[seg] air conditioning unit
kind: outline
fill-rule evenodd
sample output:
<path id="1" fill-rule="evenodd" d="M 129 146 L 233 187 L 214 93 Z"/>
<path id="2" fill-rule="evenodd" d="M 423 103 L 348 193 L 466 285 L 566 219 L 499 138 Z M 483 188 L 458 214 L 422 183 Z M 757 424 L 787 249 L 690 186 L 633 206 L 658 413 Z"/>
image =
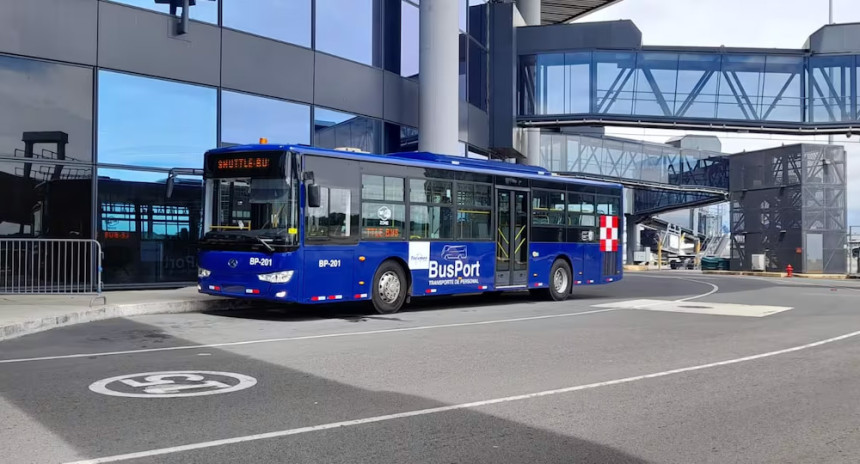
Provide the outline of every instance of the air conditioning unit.
<path id="1" fill-rule="evenodd" d="M 751 267 L 753 271 L 765 271 L 766 265 L 766 260 L 764 254 L 751 254 Z"/>

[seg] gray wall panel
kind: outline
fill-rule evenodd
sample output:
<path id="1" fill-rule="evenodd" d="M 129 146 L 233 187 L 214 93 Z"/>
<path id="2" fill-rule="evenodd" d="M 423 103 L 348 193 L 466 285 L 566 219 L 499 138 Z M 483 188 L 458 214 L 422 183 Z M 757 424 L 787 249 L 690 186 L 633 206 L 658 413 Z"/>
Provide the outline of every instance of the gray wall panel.
<path id="1" fill-rule="evenodd" d="M 396 74 L 389 72 L 384 72 L 384 118 L 387 120 L 418 128 L 419 120 L 419 87 L 418 82 L 403 78 Z"/>
<path id="2" fill-rule="evenodd" d="M 600 48 L 613 49 L 619 48 L 628 49 L 639 49 L 642 45 L 642 34 L 632 21 L 628 20 L 536 26 L 517 28 L 517 47 L 519 55 L 577 49 Z"/>
<path id="3" fill-rule="evenodd" d="M 96 63 L 97 20 L 98 0 L 0 0 L 0 52 L 34 56 L 91 65 Z"/>
<path id="4" fill-rule="evenodd" d="M 311 50 L 235 31 L 223 29 L 222 83 L 224 87 L 281 98 L 311 103 L 313 102 L 313 88 L 314 56 Z"/>
<path id="5" fill-rule="evenodd" d="M 106 2 L 99 2 L 98 64 L 103 67 L 211 85 L 219 85 L 220 30 L 215 26 L 194 21 L 190 22 L 188 33 L 179 37 L 174 35 L 175 19 L 166 15 Z"/>
<path id="6" fill-rule="evenodd" d="M 471 145 L 486 149 L 489 145 L 489 117 L 487 113 L 472 105 L 467 105 L 468 109 L 468 122 L 469 138 L 468 140 Z"/>
<path id="7" fill-rule="evenodd" d="M 458 137 L 460 141 L 467 142 L 469 141 L 469 127 L 468 123 L 469 109 L 469 104 L 461 100 L 459 101 L 458 116 L 458 124 L 459 132 Z"/>
<path id="8" fill-rule="evenodd" d="M 379 118 L 383 117 L 383 70 L 365 66 L 360 64 L 321 53 L 316 53 L 315 67 L 314 104 Z"/>

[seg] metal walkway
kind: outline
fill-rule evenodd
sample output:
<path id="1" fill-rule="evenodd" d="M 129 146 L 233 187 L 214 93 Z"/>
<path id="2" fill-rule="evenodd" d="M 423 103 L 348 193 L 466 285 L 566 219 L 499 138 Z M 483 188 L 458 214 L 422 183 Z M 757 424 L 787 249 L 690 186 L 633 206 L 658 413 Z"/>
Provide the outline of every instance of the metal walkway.
<path id="1" fill-rule="evenodd" d="M 855 133 L 860 130 L 860 107 L 858 103 L 860 54 L 817 54 L 809 50 L 763 50 L 759 49 L 642 47 L 636 50 L 590 49 L 520 55 L 518 125 L 525 127 L 557 127 L 579 125 L 614 125 L 658 128 L 799 134 Z"/>

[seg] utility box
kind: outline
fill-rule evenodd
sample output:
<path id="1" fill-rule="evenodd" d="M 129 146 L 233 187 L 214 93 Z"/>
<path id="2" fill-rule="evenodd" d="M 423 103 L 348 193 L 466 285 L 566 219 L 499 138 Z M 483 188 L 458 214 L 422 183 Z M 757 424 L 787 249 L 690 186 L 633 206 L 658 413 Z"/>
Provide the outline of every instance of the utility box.
<path id="1" fill-rule="evenodd" d="M 765 271 L 766 267 L 766 260 L 764 254 L 751 254 L 751 269 L 754 271 Z"/>

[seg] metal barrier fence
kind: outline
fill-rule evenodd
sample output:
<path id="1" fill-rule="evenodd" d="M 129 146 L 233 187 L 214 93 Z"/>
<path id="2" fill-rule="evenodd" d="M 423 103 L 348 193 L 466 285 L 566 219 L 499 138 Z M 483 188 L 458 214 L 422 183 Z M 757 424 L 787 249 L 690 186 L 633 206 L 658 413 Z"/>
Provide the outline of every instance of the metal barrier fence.
<path id="1" fill-rule="evenodd" d="M 102 295 L 102 262 L 103 256 L 100 243 L 96 240 L 80 239 L 0 239 L 0 294 L 87 294 Z"/>

